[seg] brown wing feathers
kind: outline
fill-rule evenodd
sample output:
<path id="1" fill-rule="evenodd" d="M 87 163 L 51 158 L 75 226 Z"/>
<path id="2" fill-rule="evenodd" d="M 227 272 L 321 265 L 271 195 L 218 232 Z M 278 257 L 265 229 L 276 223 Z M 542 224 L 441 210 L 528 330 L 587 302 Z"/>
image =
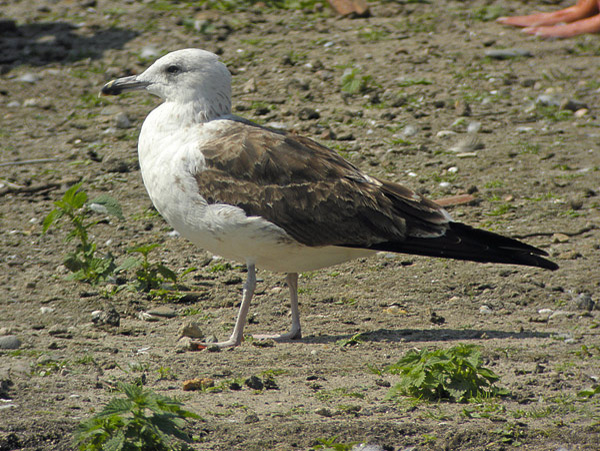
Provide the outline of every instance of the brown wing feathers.
<path id="1" fill-rule="evenodd" d="M 239 206 L 250 216 L 260 216 L 279 226 L 300 243 L 310 246 L 334 245 L 487 262 L 510 263 L 557 269 L 555 264 L 541 257 L 545 252 L 512 239 L 450 221 L 439 206 L 398 184 L 366 178 L 359 170 L 332 151 L 309 139 L 267 130 L 247 123 L 233 123 L 226 136 L 211 142 L 211 146 L 202 149 L 208 169 L 196 174 L 200 194 L 210 203 L 222 203 Z"/>

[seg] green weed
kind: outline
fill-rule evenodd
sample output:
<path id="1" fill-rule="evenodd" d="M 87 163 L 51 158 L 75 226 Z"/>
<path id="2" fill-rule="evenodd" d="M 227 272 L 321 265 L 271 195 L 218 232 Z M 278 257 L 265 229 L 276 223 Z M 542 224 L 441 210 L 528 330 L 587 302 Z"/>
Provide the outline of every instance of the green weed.
<path id="1" fill-rule="evenodd" d="M 117 386 L 119 390 L 126 398 L 114 398 L 105 406 L 103 410 L 88 420 L 81 423 L 76 431 L 75 440 L 80 451 L 98 451 L 102 450 L 121 451 L 137 451 L 152 450 L 156 451 L 193 450 L 187 443 L 191 443 L 192 439 L 182 429 L 187 420 L 200 418 L 197 414 L 182 409 L 182 403 L 176 400 L 156 393 L 139 385 L 122 383 Z"/>
<path id="2" fill-rule="evenodd" d="M 360 75 L 360 68 L 347 68 L 344 72 L 341 79 L 341 90 L 346 93 L 353 95 L 366 93 L 369 89 L 373 79 L 371 75 Z"/>
<path id="3" fill-rule="evenodd" d="M 489 369 L 483 366 L 480 352 L 476 346 L 461 344 L 448 349 L 439 349 L 431 351 L 423 350 L 412 350 L 396 363 L 388 366 L 383 371 L 400 376 L 400 382 L 393 387 L 390 392 L 391 397 L 402 395 L 433 401 L 444 400 L 459 402 L 465 402 L 475 397 L 488 396 L 504 393 L 493 385 L 499 380 L 499 376 Z"/>
<path id="4" fill-rule="evenodd" d="M 80 189 L 84 182 L 80 182 L 67 190 L 61 199 L 54 202 L 56 208 L 47 215 L 43 222 L 43 232 L 46 233 L 51 226 L 63 217 L 67 217 L 72 228 L 66 238 L 67 243 L 75 238 L 80 240 L 74 251 L 67 254 L 63 263 L 72 273 L 70 278 L 95 284 L 105 280 L 114 273 L 116 266 L 114 262 L 114 258 L 110 253 L 103 257 L 96 257 L 97 244 L 90 242 L 88 230 L 101 221 L 97 220 L 88 220 L 87 213 L 91 208 L 123 219 L 121 207 L 115 199 L 107 195 L 100 196 L 93 200 L 88 202 L 88 197 L 86 192 Z"/>
<path id="5" fill-rule="evenodd" d="M 148 258 L 150 251 L 160 246 L 157 242 L 151 244 L 143 245 L 128 249 L 128 253 L 136 253 L 141 254 L 141 258 L 137 257 L 130 257 L 123 262 L 117 269 L 117 271 L 125 271 L 130 269 L 137 268 L 136 273 L 136 288 L 141 291 L 150 292 L 151 290 L 160 289 L 165 282 L 169 280 L 176 284 L 177 280 L 177 274 L 162 263 L 154 262 L 151 263 Z"/>
<path id="6" fill-rule="evenodd" d="M 358 333 L 347 339 L 343 339 L 336 341 L 336 345 L 337 345 L 343 349 L 347 347 L 355 346 L 359 344 L 364 341 L 364 336 L 362 333 Z"/>

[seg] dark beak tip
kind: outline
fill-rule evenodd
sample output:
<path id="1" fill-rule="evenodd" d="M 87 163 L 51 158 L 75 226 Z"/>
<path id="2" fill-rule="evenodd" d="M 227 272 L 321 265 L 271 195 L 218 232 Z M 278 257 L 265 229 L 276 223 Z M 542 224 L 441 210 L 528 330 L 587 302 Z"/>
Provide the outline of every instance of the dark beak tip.
<path id="1" fill-rule="evenodd" d="M 107 83 L 101 88 L 100 95 L 117 95 L 121 93 L 123 91 L 117 87 L 115 87 L 115 81 L 117 80 L 113 80 Z"/>

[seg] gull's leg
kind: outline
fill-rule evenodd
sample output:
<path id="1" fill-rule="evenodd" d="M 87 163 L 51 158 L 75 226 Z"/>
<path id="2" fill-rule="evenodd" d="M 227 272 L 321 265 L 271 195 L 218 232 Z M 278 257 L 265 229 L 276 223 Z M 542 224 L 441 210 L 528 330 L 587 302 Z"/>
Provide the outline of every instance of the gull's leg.
<path id="1" fill-rule="evenodd" d="M 567 24 L 552 26 L 543 26 L 529 27 L 522 30 L 525 33 L 543 37 L 547 37 L 566 38 L 588 33 L 596 33 L 600 32 L 600 14 L 596 14 L 596 15 Z"/>
<path id="2" fill-rule="evenodd" d="M 254 338 L 261 339 L 287 340 L 294 339 L 298 339 L 302 337 L 298 301 L 298 273 L 288 273 L 286 279 L 287 284 L 290 292 L 292 323 L 290 331 L 286 333 L 271 335 L 254 335 Z"/>
<path id="3" fill-rule="evenodd" d="M 532 14 L 523 16 L 501 17 L 497 19 L 499 23 L 521 27 L 533 27 L 554 25 L 560 23 L 567 23 L 577 21 L 598 13 L 598 5 L 597 0 L 578 0 L 577 4 L 562 10 L 553 12 Z"/>
<path id="4" fill-rule="evenodd" d="M 243 288 L 243 293 L 242 300 L 232 335 L 230 337 L 227 341 L 208 344 L 209 345 L 215 345 L 221 348 L 233 347 L 240 345 L 243 338 L 243 332 L 251 300 L 253 296 L 256 285 L 256 273 L 254 264 L 247 264 L 247 278 Z"/>

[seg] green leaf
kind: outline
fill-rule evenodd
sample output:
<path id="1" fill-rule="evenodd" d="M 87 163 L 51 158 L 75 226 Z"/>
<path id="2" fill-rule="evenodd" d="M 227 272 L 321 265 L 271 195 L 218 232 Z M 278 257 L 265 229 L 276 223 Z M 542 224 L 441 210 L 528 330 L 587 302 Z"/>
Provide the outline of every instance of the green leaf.
<path id="1" fill-rule="evenodd" d="M 140 253 L 145 256 L 147 256 L 151 250 L 155 249 L 155 248 L 160 246 L 160 244 L 158 243 L 153 243 L 149 244 L 141 245 L 128 249 L 127 252 L 130 253 Z"/>
<path id="2" fill-rule="evenodd" d="M 103 194 L 88 202 L 88 204 L 95 204 L 103 206 L 106 209 L 107 213 L 118 218 L 119 219 L 124 220 L 122 209 L 120 205 L 116 199 L 111 196 L 107 194 Z"/>
<path id="3" fill-rule="evenodd" d="M 54 209 L 44 218 L 43 223 L 43 233 L 46 233 L 50 226 L 58 219 L 62 216 L 63 216 L 63 212 L 62 211 L 58 209 Z"/>
<path id="4" fill-rule="evenodd" d="M 134 257 L 129 257 L 121 263 L 115 270 L 116 274 L 117 273 L 131 269 L 139 266 L 142 262 L 142 260 L 138 258 Z"/>
<path id="5" fill-rule="evenodd" d="M 175 282 L 177 281 L 177 277 L 176 273 L 167 267 L 162 264 L 157 264 L 156 267 L 157 271 L 165 278 Z"/>

